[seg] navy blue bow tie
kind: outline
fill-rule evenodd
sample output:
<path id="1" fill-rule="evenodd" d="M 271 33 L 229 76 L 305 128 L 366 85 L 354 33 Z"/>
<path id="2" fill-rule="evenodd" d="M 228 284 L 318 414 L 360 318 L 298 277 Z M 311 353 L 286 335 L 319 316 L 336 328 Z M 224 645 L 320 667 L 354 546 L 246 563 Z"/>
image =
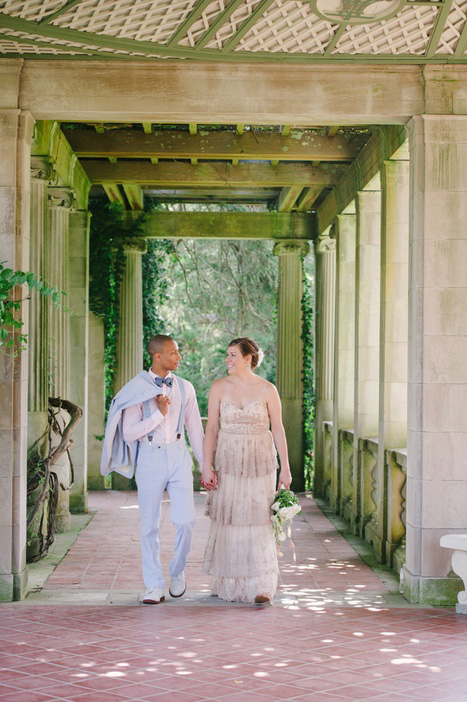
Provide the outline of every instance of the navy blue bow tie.
<path id="1" fill-rule="evenodd" d="M 159 387 L 161 387 L 164 383 L 168 386 L 167 387 L 171 388 L 173 384 L 173 379 L 170 377 L 160 378 L 162 377 L 155 377 L 154 380 L 155 384 Z"/>

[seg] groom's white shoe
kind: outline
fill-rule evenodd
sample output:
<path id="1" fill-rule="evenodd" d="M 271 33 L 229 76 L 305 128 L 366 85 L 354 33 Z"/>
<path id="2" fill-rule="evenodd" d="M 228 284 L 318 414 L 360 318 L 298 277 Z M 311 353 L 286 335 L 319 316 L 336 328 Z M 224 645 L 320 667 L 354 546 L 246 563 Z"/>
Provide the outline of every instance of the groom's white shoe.
<path id="1" fill-rule="evenodd" d="M 186 586 L 184 572 L 183 572 L 178 575 L 171 578 L 169 590 L 170 595 L 175 598 L 179 598 L 184 594 L 186 590 Z"/>
<path id="2" fill-rule="evenodd" d="M 147 604 L 158 604 L 165 601 L 165 592 L 163 588 L 153 588 L 152 590 L 148 590 L 140 595 L 140 602 Z"/>

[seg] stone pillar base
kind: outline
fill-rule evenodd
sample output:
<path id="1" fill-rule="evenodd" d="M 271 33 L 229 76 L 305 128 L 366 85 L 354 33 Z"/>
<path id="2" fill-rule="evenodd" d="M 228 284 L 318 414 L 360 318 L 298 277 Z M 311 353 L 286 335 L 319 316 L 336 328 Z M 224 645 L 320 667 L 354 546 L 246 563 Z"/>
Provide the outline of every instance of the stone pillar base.
<path id="1" fill-rule="evenodd" d="M 402 593 L 406 600 L 413 604 L 423 604 L 439 606 L 452 606 L 456 604 L 458 592 L 463 589 L 463 583 L 461 579 L 457 577 L 441 577 L 415 576 L 404 566 L 401 570 L 401 587 Z"/>
<path id="2" fill-rule="evenodd" d="M 88 496 L 87 492 L 84 494 L 70 494 L 70 500 L 69 504 L 70 512 L 76 514 L 76 513 L 80 514 L 88 512 Z"/>
<path id="3" fill-rule="evenodd" d="M 22 600 L 26 597 L 28 589 L 28 577 L 27 568 L 25 567 L 21 573 L 9 574 L 2 574 L 0 577 L 0 602 L 5 602 L 18 601 Z"/>
<path id="4" fill-rule="evenodd" d="M 296 399 L 284 398 L 282 401 L 282 414 L 284 427 L 288 438 L 288 447 L 289 461 L 293 479 L 291 489 L 295 492 L 300 492 L 304 490 L 305 486 L 303 468 L 303 443 L 302 439 L 303 429 L 303 403 L 302 399 Z"/>
<path id="5" fill-rule="evenodd" d="M 467 615 L 467 604 L 463 604 L 457 603 L 456 606 L 456 613 L 461 614 Z"/>

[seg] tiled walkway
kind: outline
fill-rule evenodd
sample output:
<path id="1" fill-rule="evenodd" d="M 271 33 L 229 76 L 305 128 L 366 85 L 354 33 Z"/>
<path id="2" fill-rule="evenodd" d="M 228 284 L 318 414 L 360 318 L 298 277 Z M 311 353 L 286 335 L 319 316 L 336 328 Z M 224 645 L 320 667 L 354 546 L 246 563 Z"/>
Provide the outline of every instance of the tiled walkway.
<path id="1" fill-rule="evenodd" d="M 397 593 L 391 593 L 319 510 L 311 498 L 304 498 L 302 515 L 294 521 L 295 562 L 289 545 L 281 560 L 282 583 L 275 606 L 262 610 L 243 605 L 231 605 L 210 597 L 208 578 L 200 571 L 207 527 L 200 496 L 196 532 L 187 574 L 189 591 L 187 597 L 152 607 L 137 605 L 137 594 L 141 588 L 138 513 L 133 493 L 94 493 L 90 506 L 98 511 L 39 593 L 32 593 L 24 603 L 0 606 L 0 702 L 31 702 L 53 700 L 112 702 L 143 700 L 147 702 L 195 702 L 215 699 L 224 702 L 271 702 L 281 700 L 332 702 L 367 700 L 403 702 L 467 702 L 467 619 L 449 609 L 408 607 Z M 166 504 L 162 522 L 164 562 L 168 564 L 172 531 Z"/>

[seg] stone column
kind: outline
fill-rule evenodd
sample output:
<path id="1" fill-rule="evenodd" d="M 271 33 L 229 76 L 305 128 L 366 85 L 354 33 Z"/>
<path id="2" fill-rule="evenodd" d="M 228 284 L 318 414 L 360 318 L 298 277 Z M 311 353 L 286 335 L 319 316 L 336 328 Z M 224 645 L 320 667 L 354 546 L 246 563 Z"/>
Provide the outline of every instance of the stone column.
<path id="1" fill-rule="evenodd" d="M 376 477 L 373 465 L 364 463 L 365 453 L 362 440 L 378 437 L 379 344 L 380 290 L 380 241 L 381 219 L 381 194 L 379 189 L 360 191 L 357 195 L 356 205 L 357 217 L 356 244 L 355 342 L 354 399 L 355 404 L 354 417 L 354 440 L 353 463 L 354 469 L 353 496 L 354 512 L 352 519 L 354 531 L 364 537 L 366 524 L 375 507 L 374 494 Z M 370 476 L 370 480 L 364 481 L 365 475 Z"/>
<path id="2" fill-rule="evenodd" d="M 105 405 L 105 360 L 104 337 L 104 323 L 102 318 L 90 311 L 88 316 L 89 362 L 88 384 L 89 388 L 88 399 L 88 452 L 87 456 L 88 468 L 88 486 L 91 490 L 104 488 L 104 479 L 100 472 L 100 461 L 103 442 L 95 437 L 102 437 L 104 433 Z"/>
<path id="3" fill-rule="evenodd" d="M 302 262 L 301 257 L 309 253 L 309 244 L 304 241 L 288 241 L 275 243 L 274 252 L 279 258 L 279 287 L 276 376 L 277 387 L 282 403 L 283 421 L 287 438 L 290 464 L 293 480 L 292 488 L 297 492 L 304 489 L 303 442 L 303 382 L 302 378 L 303 366 L 302 320 L 301 304 L 302 292 Z"/>
<path id="4" fill-rule="evenodd" d="M 386 559 L 385 547 L 387 516 L 385 507 L 387 503 L 382 489 L 385 483 L 385 450 L 407 448 L 407 387 L 408 299 L 409 177 L 409 160 L 390 160 L 384 162 L 381 171 L 382 204 L 381 223 L 381 292 L 379 408 L 379 420 L 377 481 L 378 489 L 376 509 L 378 530 L 374 535 L 373 543 L 378 560 L 382 562 Z"/>
<path id="5" fill-rule="evenodd" d="M 314 436 L 314 486 L 318 493 L 330 498 L 332 490 L 330 473 L 326 474 L 324 463 L 325 459 L 323 441 L 323 422 L 332 420 L 334 373 L 335 298 L 336 290 L 336 241 L 330 237 L 330 227 L 315 241 L 316 263 L 315 346 L 315 392 L 316 400 Z"/>
<path id="6" fill-rule="evenodd" d="M 41 458 L 47 453 L 48 444 L 47 437 L 37 446 L 36 441 L 44 434 L 47 427 L 49 358 L 49 337 L 48 312 L 49 300 L 33 292 L 30 301 L 28 352 L 29 359 L 28 424 L 28 448 L 35 446 Z M 47 277 L 46 263 L 47 259 L 47 188 L 54 175 L 53 166 L 48 156 L 31 156 L 31 207 L 30 230 L 30 250 L 29 269 L 37 275 L 43 278 Z"/>
<path id="7" fill-rule="evenodd" d="M 142 370 L 143 356 L 143 326 L 142 303 L 142 256 L 146 251 L 146 243 L 144 239 L 128 241 L 125 245 L 125 269 L 121 286 L 120 309 L 120 324 L 117 351 L 117 369 L 115 385 L 116 392 Z"/>
<path id="8" fill-rule="evenodd" d="M 28 382 L 28 357 L 26 352 L 16 357 L 0 354 L 0 495 L 2 508 L 0 514 L 0 601 L 18 600 L 25 596 L 27 588 L 26 543 L 27 432 Z M 27 270 L 29 263 L 30 190 L 30 147 L 34 122 L 30 113 L 14 109 L 0 110 L 0 259 L 13 269 Z M 28 305 L 21 302 L 18 312 L 24 323 L 22 331 L 28 334 Z M 14 294 L 16 299 L 21 300 L 25 295 L 24 288 L 17 288 Z"/>
<path id="9" fill-rule="evenodd" d="M 352 492 L 352 484 L 350 479 L 353 475 L 352 454 L 349 445 L 346 450 L 340 431 L 345 430 L 352 430 L 354 422 L 354 360 L 355 338 L 355 264 L 356 242 L 356 220 L 354 203 L 348 213 L 338 215 L 335 222 L 336 254 L 337 264 L 336 277 L 335 320 L 333 430 L 332 506 L 343 515 L 347 504 L 350 508 Z"/>
<path id="10" fill-rule="evenodd" d="M 83 512 L 87 510 L 87 460 L 88 366 L 89 348 L 88 325 L 89 283 L 89 235 L 90 213 L 81 209 L 69 215 L 69 297 L 69 301 L 72 312 L 70 319 L 70 400 L 83 410 L 83 416 L 73 433 L 74 444 L 71 453 L 74 469 L 74 483 L 70 493 L 70 508 L 72 512 Z"/>
<path id="11" fill-rule="evenodd" d="M 457 590 L 463 586 L 458 578 L 451 577 L 450 551 L 439 546 L 440 537 L 447 533 L 465 533 L 467 529 L 467 485 L 466 462 L 467 430 L 467 116 L 424 115 L 412 119 L 409 124 L 411 188 L 410 217 L 409 290 L 408 449 L 407 476 L 407 542 L 406 565 L 402 572 L 404 594 L 412 602 L 455 604 Z"/>
<path id="12" fill-rule="evenodd" d="M 69 266 L 69 212 L 73 205 L 73 194 L 70 188 L 54 186 L 48 188 L 49 207 L 48 212 L 47 255 L 47 280 L 66 294 L 58 310 L 49 302 L 49 343 L 50 355 L 49 368 L 50 386 L 49 391 L 51 396 L 70 400 L 70 314 L 65 308 L 70 306 Z M 71 475 L 68 456 L 66 452 L 54 466 L 59 482 L 65 489 L 60 488 L 55 522 L 57 532 L 63 532 L 70 528 L 69 492 L 66 488 L 70 485 Z M 59 420 L 63 428 L 69 420 L 68 414 L 61 410 Z M 52 446 L 58 445 L 61 437 L 57 434 L 52 434 Z"/>

